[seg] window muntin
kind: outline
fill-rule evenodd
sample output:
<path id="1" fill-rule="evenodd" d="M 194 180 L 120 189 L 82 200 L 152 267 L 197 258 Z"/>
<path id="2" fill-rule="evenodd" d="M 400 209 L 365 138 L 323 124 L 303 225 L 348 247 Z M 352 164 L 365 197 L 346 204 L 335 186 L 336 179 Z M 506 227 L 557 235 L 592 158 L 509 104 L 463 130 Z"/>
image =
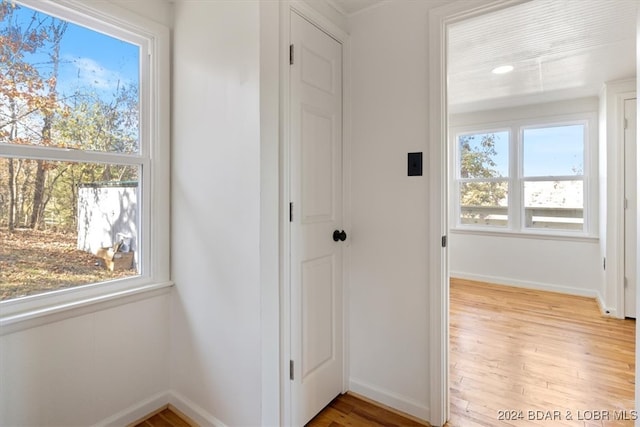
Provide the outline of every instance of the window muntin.
<path id="1" fill-rule="evenodd" d="M 157 249 L 152 255 L 148 249 L 150 240 L 156 238 L 150 232 L 154 227 L 148 211 L 151 205 L 160 206 L 150 192 L 144 190 L 151 177 L 150 151 L 162 152 L 150 145 L 151 129 L 158 125 L 152 117 L 158 106 L 157 101 L 151 102 L 149 87 L 150 76 L 158 72 L 150 63 L 150 57 L 140 52 L 152 52 L 153 37 L 127 30 L 127 25 L 110 23 L 106 15 L 86 9 L 87 14 L 48 4 L 26 1 L 31 7 L 47 7 L 46 13 L 15 3 L 18 9 L 37 17 L 38 22 L 66 23 L 66 31 L 76 31 L 82 41 L 77 43 L 77 55 L 65 55 L 60 41 L 60 57 L 68 61 L 68 66 L 76 67 L 75 81 L 64 83 L 64 68 L 59 64 L 55 85 L 50 84 L 51 76 L 45 68 L 39 70 L 37 61 L 50 56 L 51 52 L 27 52 L 23 57 L 24 65 L 32 67 L 32 77 L 45 77 L 46 84 L 37 86 L 35 93 L 27 94 L 38 102 L 25 98 L 22 92 L 30 87 L 15 85 L 5 92 L 10 96 L 2 101 L 4 106 L 10 105 L 12 97 L 21 102 L 32 102 L 32 107 L 38 107 L 21 129 L 16 128 L 1 135 L 0 147 L 3 157 L 0 161 L 0 175 L 8 172 L 8 161 L 43 164 L 43 169 L 54 172 L 43 180 L 51 185 L 54 176 L 66 167 L 70 170 L 81 168 L 94 169 L 93 181 L 84 181 L 78 187 L 100 185 L 108 187 L 123 182 L 136 184 L 135 220 L 130 221 L 136 236 L 120 236 L 135 241 L 135 258 L 130 269 L 116 277 L 105 275 L 86 276 L 84 280 L 61 282 L 54 286 L 55 279 L 49 277 L 49 283 L 42 283 L 40 291 L 14 290 L 7 296 L 0 292 L 0 299 L 8 299 L 2 303 L 13 306 L 21 300 L 12 298 L 76 286 L 99 284 L 106 280 L 119 285 L 108 289 L 123 289 L 123 280 L 111 281 L 125 277 L 133 284 L 148 282 L 153 274 L 149 261 L 158 257 Z M 75 221 L 79 223 L 77 205 L 72 203 L 64 206 L 50 204 L 38 228 L 68 228 L 70 224 L 59 224 L 61 218 L 51 219 L 53 208 L 68 212 L 76 208 Z M 101 65 L 98 60 L 113 54 L 113 49 L 101 49 L 96 40 L 103 40 L 103 46 L 119 46 L 126 50 L 118 60 L 118 71 Z M 39 126 L 49 122 L 48 138 L 36 138 Z M 124 176 L 116 172 L 128 169 L 136 172 L 119 181 L 113 181 Z M 0 228 L 10 223 L 4 213 L 0 218 Z M 9 180 L 1 180 L 0 190 L 7 190 Z M 0 1 L 2 7 L 13 7 L 11 2 Z M 110 171 L 98 177 L 97 170 Z M 55 102 L 46 103 L 42 99 L 48 97 Z M 92 58 L 88 53 L 92 51 L 98 55 Z M 0 277 L 0 290 L 5 280 Z M 61 267 L 49 265 L 50 270 Z M 59 291 L 55 299 L 60 300 Z M 0 32 L 7 28 L 0 26 Z M 7 83 L 5 77 L 0 83 Z"/>
<path id="2" fill-rule="evenodd" d="M 489 178 L 484 183 L 477 179 L 466 179 L 461 176 L 462 162 L 460 138 L 469 135 L 487 135 L 491 132 L 477 132 L 466 130 L 453 134 L 455 143 L 455 157 L 454 213 L 457 226 L 463 228 L 500 228 L 506 231 L 524 231 L 538 233 L 590 235 L 588 216 L 593 207 L 589 205 L 591 192 L 587 178 L 590 168 L 588 152 L 590 142 L 589 125 L 594 119 L 590 116 L 577 119 L 567 117 L 556 122 L 514 121 L 505 127 L 512 137 L 509 142 L 508 166 L 501 168 L 510 171 L 502 179 L 506 195 L 499 203 L 469 204 L 470 181 L 476 184 L 474 199 L 491 198 L 495 193 L 495 185 L 501 182 L 498 178 Z"/>

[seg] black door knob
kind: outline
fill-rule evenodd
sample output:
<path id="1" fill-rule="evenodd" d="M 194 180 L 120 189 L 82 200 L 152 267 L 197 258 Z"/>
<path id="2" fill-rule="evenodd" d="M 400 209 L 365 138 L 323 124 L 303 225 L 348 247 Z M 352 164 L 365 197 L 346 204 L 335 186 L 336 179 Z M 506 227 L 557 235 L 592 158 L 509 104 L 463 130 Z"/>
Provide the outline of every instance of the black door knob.
<path id="1" fill-rule="evenodd" d="M 339 230 L 335 230 L 333 233 L 333 240 L 336 242 L 341 241 L 345 241 L 347 237 L 347 236 L 344 230 L 340 231 Z"/>

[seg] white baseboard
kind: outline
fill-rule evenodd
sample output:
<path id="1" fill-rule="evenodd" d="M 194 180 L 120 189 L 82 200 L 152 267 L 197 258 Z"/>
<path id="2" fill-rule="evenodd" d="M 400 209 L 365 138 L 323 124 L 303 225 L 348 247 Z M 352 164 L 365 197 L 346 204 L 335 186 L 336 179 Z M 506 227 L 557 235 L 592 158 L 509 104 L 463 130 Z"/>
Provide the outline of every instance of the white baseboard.
<path id="1" fill-rule="evenodd" d="M 140 420 L 157 410 L 170 404 L 192 420 L 202 427 L 227 427 L 222 422 L 201 407 L 179 393 L 173 390 L 169 390 L 157 394 L 97 423 L 92 427 L 120 427 L 128 425 Z"/>
<path id="2" fill-rule="evenodd" d="M 200 406 L 174 390 L 170 390 L 168 394 L 169 398 L 168 403 L 172 405 L 181 412 L 197 423 L 200 427 L 226 427 L 226 425 L 214 416 Z"/>
<path id="3" fill-rule="evenodd" d="M 392 392 L 367 383 L 357 379 L 351 378 L 349 382 L 349 390 L 370 399 L 425 421 L 429 420 L 430 416 L 430 411 L 428 407 L 419 402 Z"/>
<path id="4" fill-rule="evenodd" d="M 554 284 L 526 281 L 502 277 L 481 275 L 469 273 L 450 271 L 450 277 L 496 284 L 530 289 L 547 291 L 579 296 L 594 298 L 599 298 L 599 294 L 596 290 L 582 289 Z"/>
<path id="5" fill-rule="evenodd" d="M 120 427 L 128 425 L 141 419 L 151 413 L 168 404 L 169 400 L 169 393 L 165 391 L 157 394 L 134 405 L 95 424 L 94 427 Z"/>
<path id="6" fill-rule="evenodd" d="M 616 309 L 605 306 L 604 300 L 600 292 L 595 290 L 589 290 L 564 286 L 552 284 L 526 281 L 519 280 L 501 277 L 480 275 L 467 273 L 457 272 L 451 271 L 450 277 L 496 284 L 530 289 L 556 292 L 571 295 L 595 298 L 601 313 L 604 316 L 615 318 L 620 318 Z"/>
<path id="7" fill-rule="evenodd" d="M 597 292 L 596 301 L 597 299 L 598 306 L 600 310 L 602 315 L 605 316 L 615 318 L 620 318 L 617 313 L 617 310 L 605 306 L 604 301 L 600 292 Z"/>

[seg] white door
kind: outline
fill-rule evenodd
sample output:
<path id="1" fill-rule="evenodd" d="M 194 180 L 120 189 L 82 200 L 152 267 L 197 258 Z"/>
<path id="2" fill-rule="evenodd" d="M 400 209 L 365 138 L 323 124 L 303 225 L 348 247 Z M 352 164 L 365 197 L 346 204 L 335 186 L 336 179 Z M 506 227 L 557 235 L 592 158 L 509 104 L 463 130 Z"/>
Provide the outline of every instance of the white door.
<path id="1" fill-rule="evenodd" d="M 291 405 L 293 426 L 303 425 L 319 412 L 335 397 L 343 391 L 343 361 L 342 250 L 343 246 L 342 201 L 342 45 L 296 13 L 291 11 L 291 39 L 293 58 L 290 77 L 290 138 L 291 142 L 290 159 L 291 168 L 290 185 L 292 207 L 291 212 L 291 346 L 293 377 Z M 337 241 L 332 237 L 337 229 Z"/>
<path id="2" fill-rule="evenodd" d="M 636 99 L 627 99 L 624 103 L 625 128 L 624 135 L 625 189 L 624 193 L 625 201 L 624 238 L 625 252 L 624 256 L 625 294 L 625 317 L 636 317 L 636 249 L 637 223 L 636 225 L 637 207 L 636 203 L 637 197 L 636 135 Z"/>

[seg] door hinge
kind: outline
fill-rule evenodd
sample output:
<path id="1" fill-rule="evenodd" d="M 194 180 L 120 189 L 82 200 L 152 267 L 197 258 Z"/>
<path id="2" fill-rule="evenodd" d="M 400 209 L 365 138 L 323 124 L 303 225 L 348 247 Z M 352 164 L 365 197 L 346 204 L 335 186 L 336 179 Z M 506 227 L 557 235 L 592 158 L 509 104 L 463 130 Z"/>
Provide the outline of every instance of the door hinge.
<path id="1" fill-rule="evenodd" d="M 294 361 L 292 360 L 290 360 L 290 364 L 289 368 L 290 368 L 289 376 L 290 380 L 294 380 Z"/>
<path id="2" fill-rule="evenodd" d="M 445 234 L 443 237 L 442 235 L 441 241 L 441 245 L 443 248 L 447 247 L 447 237 Z"/>
<path id="3" fill-rule="evenodd" d="M 628 199 L 625 198 L 624 201 L 624 208 L 625 210 L 628 209 Z"/>
<path id="4" fill-rule="evenodd" d="M 290 61 L 290 65 L 293 65 L 294 63 L 294 45 L 292 44 L 290 44 L 289 51 Z"/>
<path id="5" fill-rule="evenodd" d="M 289 207 L 289 219 L 291 223 L 293 220 L 293 204 L 294 203 L 290 202 Z"/>

